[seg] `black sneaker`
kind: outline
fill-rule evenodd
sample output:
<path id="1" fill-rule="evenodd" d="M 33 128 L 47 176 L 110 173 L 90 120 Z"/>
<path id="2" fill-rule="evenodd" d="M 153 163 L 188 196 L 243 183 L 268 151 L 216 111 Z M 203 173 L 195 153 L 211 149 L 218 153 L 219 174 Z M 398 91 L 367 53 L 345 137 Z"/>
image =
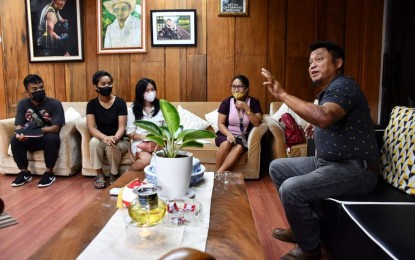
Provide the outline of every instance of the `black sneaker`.
<path id="1" fill-rule="evenodd" d="M 53 184 L 56 180 L 56 179 L 53 173 L 51 173 L 45 172 L 43 176 L 41 178 L 38 184 L 39 189 L 40 188 L 49 186 Z"/>
<path id="2" fill-rule="evenodd" d="M 31 171 L 21 171 L 17 176 L 15 180 L 12 182 L 11 186 L 14 187 L 18 187 L 23 185 L 27 182 L 31 181 L 32 180 L 32 176 L 30 172 Z"/>

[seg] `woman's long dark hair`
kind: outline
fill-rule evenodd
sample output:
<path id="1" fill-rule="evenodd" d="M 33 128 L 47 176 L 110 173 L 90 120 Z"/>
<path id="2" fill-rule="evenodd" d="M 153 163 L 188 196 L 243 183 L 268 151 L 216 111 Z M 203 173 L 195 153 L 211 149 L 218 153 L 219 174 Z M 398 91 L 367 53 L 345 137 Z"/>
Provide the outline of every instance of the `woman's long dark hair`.
<path id="1" fill-rule="evenodd" d="M 152 84 L 154 87 L 155 91 L 157 91 L 156 82 L 151 79 L 146 78 L 142 78 L 137 82 L 135 90 L 135 98 L 132 109 L 136 120 L 141 120 L 143 117 L 144 99 L 144 94 L 148 85 L 148 84 Z M 154 108 L 152 116 L 156 116 L 160 109 L 159 99 L 158 101 L 157 96 L 152 103 L 153 103 Z"/>

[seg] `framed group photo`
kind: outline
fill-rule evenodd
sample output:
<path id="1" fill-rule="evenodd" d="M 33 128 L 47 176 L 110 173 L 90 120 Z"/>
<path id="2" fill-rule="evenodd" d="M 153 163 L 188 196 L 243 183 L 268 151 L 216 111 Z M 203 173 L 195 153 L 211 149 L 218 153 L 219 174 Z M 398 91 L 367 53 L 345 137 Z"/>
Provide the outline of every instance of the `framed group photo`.
<path id="1" fill-rule="evenodd" d="M 97 49 L 97 54 L 128 53 L 144 53 L 147 51 L 146 46 L 146 34 L 145 30 L 146 26 L 146 11 L 145 6 L 147 0 L 97 0 Z"/>
<path id="2" fill-rule="evenodd" d="M 151 34 L 151 42 L 153 47 L 174 46 L 195 46 L 197 43 L 197 15 L 195 9 L 185 9 L 181 10 L 150 10 Z"/>
<path id="3" fill-rule="evenodd" d="M 29 62 L 56 62 L 81 61 L 84 59 L 83 52 L 82 38 L 81 11 L 80 0 L 65 1 L 55 0 L 25 0 L 26 8 L 26 13 L 28 40 Z"/>
<path id="4" fill-rule="evenodd" d="M 219 2 L 219 16 L 248 16 L 248 0 L 218 0 Z"/>

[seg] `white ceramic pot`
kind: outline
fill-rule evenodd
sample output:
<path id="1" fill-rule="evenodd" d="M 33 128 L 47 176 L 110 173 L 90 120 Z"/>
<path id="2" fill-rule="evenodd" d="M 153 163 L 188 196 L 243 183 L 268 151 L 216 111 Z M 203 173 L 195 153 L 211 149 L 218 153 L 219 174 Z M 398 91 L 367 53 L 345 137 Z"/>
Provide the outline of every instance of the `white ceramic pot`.
<path id="1" fill-rule="evenodd" d="M 162 189 L 160 193 L 162 197 L 170 199 L 181 198 L 185 196 L 188 192 L 189 188 L 192 171 L 193 154 L 188 152 L 181 151 L 178 153 L 184 157 L 172 158 L 167 158 L 159 156 L 156 152 L 155 160 L 157 179 L 157 183 Z"/>

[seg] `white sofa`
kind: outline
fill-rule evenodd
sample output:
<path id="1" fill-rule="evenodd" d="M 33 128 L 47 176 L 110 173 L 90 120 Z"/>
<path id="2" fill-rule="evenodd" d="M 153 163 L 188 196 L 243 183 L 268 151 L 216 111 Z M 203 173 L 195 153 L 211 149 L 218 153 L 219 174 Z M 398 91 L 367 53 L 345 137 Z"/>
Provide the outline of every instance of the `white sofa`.
<path id="1" fill-rule="evenodd" d="M 69 176 L 80 172 L 81 168 L 81 151 L 80 147 L 81 141 L 81 137 L 75 126 L 75 120 L 67 121 L 60 131 L 61 144 L 58 159 L 55 165 L 54 171 L 55 175 L 62 176 Z M 16 174 L 20 172 L 13 158 L 9 147 L 11 138 L 14 134 L 14 118 L 0 120 L 0 173 L 7 174 Z M 28 152 L 29 167 L 28 167 L 32 174 L 42 175 L 46 171 L 44 160 L 43 151 L 37 151 L 35 152 Z M 62 102 L 65 112 L 76 103 L 84 103 L 82 102 Z"/>
<path id="2" fill-rule="evenodd" d="M 81 118 L 73 121 L 69 121 L 62 129 L 60 134 L 62 141 L 58 160 L 56 164 L 55 171 L 55 175 L 71 175 L 81 171 L 84 176 L 95 176 L 96 172 L 92 167 L 89 151 L 89 142 L 91 137 L 86 125 L 86 106 L 87 102 L 62 102 L 65 112 L 71 107 L 80 113 Z M 268 127 L 266 123 L 262 123 L 259 127 L 254 127 L 251 132 L 248 138 L 248 150 L 231 170 L 235 172 L 242 172 L 245 179 L 258 179 L 260 175 L 261 139 L 267 131 Z M 12 157 L 7 153 L 9 142 L 14 130 L 14 119 L 0 120 L 0 172 L 5 173 L 17 173 L 19 172 Z M 195 156 L 205 166 L 207 171 L 215 171 L 216 154 L 217 148 L 214 142 L 214 139 L 210 139 L 208 144 L 204 144 L 204 148 L 185 148 Z M 184 109 L 194 114 L 200 118 L 205 120 L 205 115 L 213 111 L 219 107 L 220 102 L 172 102 L 176 107 L 180 106 Z M 41 174 L 45 171 L 44 160 L 42 150 L 34 153 L 29 153 L 29 169 L 35 174 Z M 123 172 L 127 170 L 132 163 L 128 153 L 123 155 L 120 166 L 120 171 Z M 109 166 L 108 161 L 104 161 L 104 171 L 109 174 Z M 212 127 L 208 126 L 208 130 L 213 131 Z M 130 106 L 131 102 L 126 104 Z"/>

